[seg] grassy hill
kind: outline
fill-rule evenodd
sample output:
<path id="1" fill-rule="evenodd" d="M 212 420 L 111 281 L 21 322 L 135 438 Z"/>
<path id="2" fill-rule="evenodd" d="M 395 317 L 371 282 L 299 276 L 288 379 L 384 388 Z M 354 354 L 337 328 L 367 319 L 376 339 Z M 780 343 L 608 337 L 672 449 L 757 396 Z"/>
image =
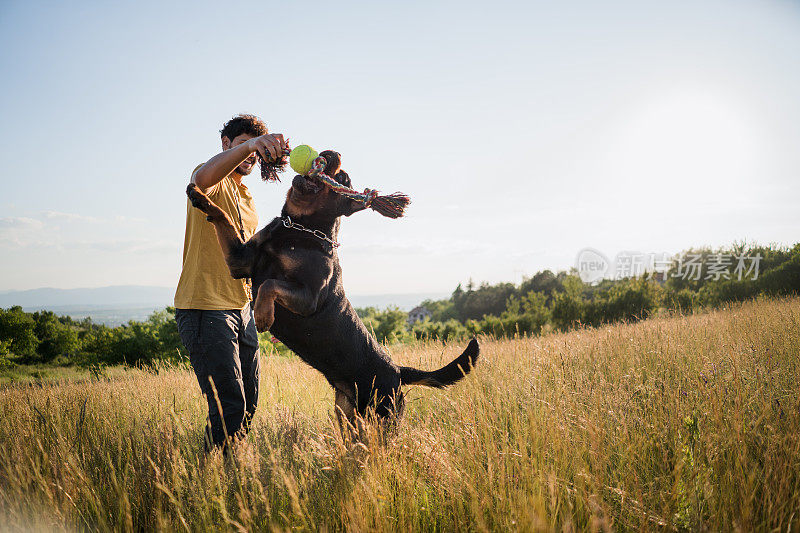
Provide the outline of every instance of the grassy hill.
<path id="1" fill-rule="evenodd" d="M 295 358 L 276 357 L 263 360 L 260 405 L 253 432 L 232 460 L 200 453 L 205 406 L 192 373 L 182 369 L 126 370 L 108 379 L 98 373 L 90 382 L 16 386 L 0 390 L 0 529 L 214 529 L 447 530 L 625 529 L 786 530 L 800 526 L 800 299 L 765 299 L 693 316 L 653 318 L 642 322 L 504 341 L 483 340 L 483 355 L 475 371 L 464 382 L 446 391 L 410 388 L 406 414 L 398 435 L 385 445 L 344 444 L 330 417 L 334 397 L 323 377 Z M 391 348 L 396 361 L 431 368 L 458 355 L 461 344 L 418 343 Z"/>

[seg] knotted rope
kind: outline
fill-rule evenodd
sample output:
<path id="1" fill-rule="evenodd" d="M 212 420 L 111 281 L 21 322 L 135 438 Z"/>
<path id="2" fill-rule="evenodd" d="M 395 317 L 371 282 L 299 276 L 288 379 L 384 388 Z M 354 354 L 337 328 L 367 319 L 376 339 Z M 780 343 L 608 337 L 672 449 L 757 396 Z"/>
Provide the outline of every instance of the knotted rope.
<path id="1" fill-rule="evenodd" d="M 260 152 L 256 152 L 259 161 L 262 180 L 268 182 L 280 181 L 279 173 L 283 172 L 288 161 L 288 157 L 291 151 L 288 145 L 288 138 L 286 141 L 286 147 L 283 151 L 279 159 L 273 159 L 265 160 Z"/>
<path id="2" fill-rule="evenodd" d="M 366 188 L 362 193 L 345 186 L 323 172 L 328 162 L 324 157 L 320 156 L 313 161 L 309 176 L 315 177 L 331 188 L 336 193 L 362 203 L 365 208 L 370 208 L 382 215 L 391 218 L 398 218 L 403 216 L 405 209 L 410 202 L 410 198 L 405 194 L 398 192 L 388 195 L 381 196 L 377 190 Z"/>

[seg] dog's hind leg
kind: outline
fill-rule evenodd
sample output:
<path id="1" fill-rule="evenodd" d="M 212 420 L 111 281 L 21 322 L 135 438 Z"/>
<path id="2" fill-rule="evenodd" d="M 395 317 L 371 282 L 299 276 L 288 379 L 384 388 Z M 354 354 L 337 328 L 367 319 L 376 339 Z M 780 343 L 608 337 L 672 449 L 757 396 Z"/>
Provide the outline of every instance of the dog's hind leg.
<path id="1" fill-rule="evenodd" d="M 348 394 L 336 387 L 335 392 L 335 399 L 334 408 L 341 427 L 347 424 L 352 424 L 355 420 L 356 413 L 354 404 Z"/>
<path id="2" fill-rule="evenodd" d="M 357 412 L 352 393 L 345 392 L 347 387 L 342 384 L 338 384 L 334 387 L 335 391 L 335 396 L 334 409 L 340 431 L 345 442 L 357 442 L 362 441 L 362 437 L 364 433 L 364 419 Z"/>

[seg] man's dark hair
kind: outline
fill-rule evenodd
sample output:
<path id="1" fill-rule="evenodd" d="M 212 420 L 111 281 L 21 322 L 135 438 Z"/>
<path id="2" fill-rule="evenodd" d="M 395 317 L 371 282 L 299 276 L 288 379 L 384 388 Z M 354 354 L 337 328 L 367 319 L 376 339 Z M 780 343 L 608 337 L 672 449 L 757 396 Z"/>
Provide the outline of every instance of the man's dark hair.
<path id="1" fill-rule="evenodd" d="M 248 114 L 240 114 L 235 116 L 225 124 L 220 131 L 221 137 L 226 137 L 231 141 L 236 137 L 243 134 L 248 134 L 257 137 L 268 133 L 267 127 L 263 121 L 254 115 Z"/>

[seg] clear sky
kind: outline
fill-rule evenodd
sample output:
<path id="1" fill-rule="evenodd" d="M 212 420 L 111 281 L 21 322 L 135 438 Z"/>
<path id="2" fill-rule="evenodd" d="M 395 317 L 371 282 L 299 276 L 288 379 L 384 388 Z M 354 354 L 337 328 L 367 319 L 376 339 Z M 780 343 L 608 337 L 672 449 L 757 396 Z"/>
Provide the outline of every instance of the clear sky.
<path id="1" fill-rule="evenodd" d="M 367 211 L 344 221 L 340 253 L 348 293 L 448 292 L 463 280 L 514 281 L 544 268 L 569 269 L 581 247 L 591 246 L 612 256 L 619 251 L 676 252 L 691 246 L 728 244 L 738 240 L 789 244 L 800 241 L 800 7 L 798 2 L 447 2 L 33 2 L 0 2 L 0 179 L 0 290 L 49 287 L 72 288 L 123 284 L 174 285 L 179 275 L 186 206 L 184 191 L 191 169 L 220 150 L 218 128 L 236 112 L 253 112 L 296 143 L 338 150 L 355 186 L 407 192 L 414 200 L 406 219 L 389 220 Z M 263 184 L 254 172 L 245 182 L 253 191 L 262 223 L 278 214 L 292 175 L 279 184 Z"/>

